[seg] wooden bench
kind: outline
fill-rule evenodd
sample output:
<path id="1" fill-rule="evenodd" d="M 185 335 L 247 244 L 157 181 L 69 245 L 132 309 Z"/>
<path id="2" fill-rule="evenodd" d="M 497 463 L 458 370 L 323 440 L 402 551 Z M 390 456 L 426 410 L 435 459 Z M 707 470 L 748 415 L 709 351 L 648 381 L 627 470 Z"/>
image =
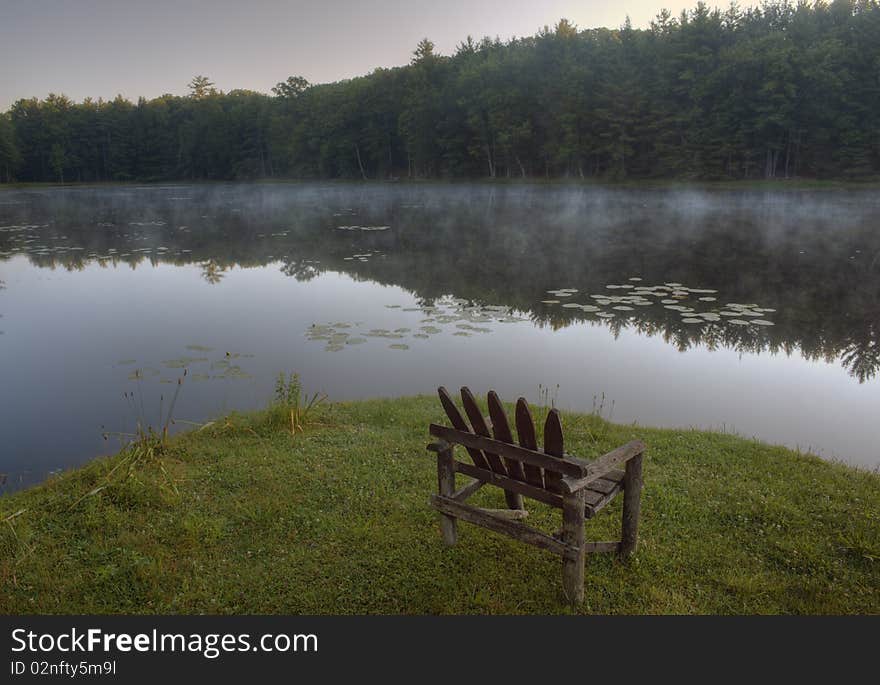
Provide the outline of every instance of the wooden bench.
<path id="1" fill-rule="evenodd" d="M 517 400 L 515 415 L 518 445 L 514 440 L 502 402 L 494 390 L 488 393 L 489 418 L 484 417 L 469 389 L 461 388 L 462 401 L 471 429 L 445 388 L 439 387 L 438 394 L 452 427 L 430 424 L 430 434 L 440 440 L 427 446 L 437 457 L 439 494 L 431 496 L 430 504 L 441 512 L 441 535 L 448 546 L 456 543 L 456 522 L 460 519 L 512 537 L 560 555 L 563 560 L 563 586 L 567 599 L 576 604 L 583 601 L 585 556 L 589 552 L 617 552 L 621 558 L 629 557 L 636 549 L 642 478 L 642 463 L 646 445 L 640 441 L 633 441 L 592 461 L 580 459 L 564 452 L 562 426 L 558 410 L 551 409 L 544 425 L 544 448 L 538 448 L 534 420 L 525 398 Z M 585 541 L 584 520 L 591 518 L 623 491 L 622 537 L 620 541 L 606 542 Z M 523 507 L 523 496 L 562 509 L 562 531 L 552 535 L 520 523 L 528 514 Z M 504 489 L 508 509 L 485 509 L 465 504 L 466 500 L 487 483 Z M 457 461 L 453 453 L 455 444 L 464 447 L 473 463 Z M 473 479 L 458 490 L 455 485 L 456 472 Z"/>

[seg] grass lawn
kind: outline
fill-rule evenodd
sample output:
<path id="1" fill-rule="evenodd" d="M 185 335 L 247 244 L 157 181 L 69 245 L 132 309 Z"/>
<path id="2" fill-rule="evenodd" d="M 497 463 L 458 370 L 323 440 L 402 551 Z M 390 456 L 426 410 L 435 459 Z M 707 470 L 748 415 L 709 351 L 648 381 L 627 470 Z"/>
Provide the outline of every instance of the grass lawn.
<path id="1" fill-rule="evenodd" d="M 290 614 L 409 613 L 570 613 L 562 594 L 560 558 L 461 522 L 457 547 L 445 548 L 441 542 L 437 515 L 426 503 L 436 486 L 436 463 L 426 450 L 428 422 L 445 422 L 435 396 L 321 405 L 304 432 L 292 437 L 279 410 L 225 418 L 202 430 L 182 434 L 153 454 L 125 452 L 61 475 L 38 487 L 0 499 L 0 613 L 281 613 Z M 588 555 L 583 613 L 880 613 L 880 476 L 731 435 L 687 430 L 665 430 L 610 424 L 596 416 L 563 414 L 567 452 L 591 458 L 635 437 L 648 443 L 639 548 L 631 561 L 623 564 L 608 554 Z M 587 524 L 587 539 L 605 540 L 618 538 L 621 497 Z M 561 513 L 527 499 L 531 525 L 557 531 Z M 471 501 L 504 507 L 502 491 L 486 486 Z"/>

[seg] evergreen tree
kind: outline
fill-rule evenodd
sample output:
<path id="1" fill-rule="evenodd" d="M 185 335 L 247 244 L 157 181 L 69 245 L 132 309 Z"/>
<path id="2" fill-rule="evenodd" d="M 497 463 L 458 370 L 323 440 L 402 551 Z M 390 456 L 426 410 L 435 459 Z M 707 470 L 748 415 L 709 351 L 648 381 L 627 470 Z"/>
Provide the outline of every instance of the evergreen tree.
<path id="1" fill-rule="evenodd" d="M 61 94 L 16 101 L 0 119 L 0 181 L 76 181 L 257 178 L 273 176 L 305 178 L 557 177 L 642 178 L 871 178 L 880 175 L 880 9 L 879 0 L 841 0 L 811 4 L 783 0 L 741 10 L 734 5 L 723 12 L 701 3 L 676 17 L 662 10 L 646 30 L 634 29 L 628 20 L 618 29 L 581 29 L 564 19 L 530 37 L 508 40 L 466 38 L 451 56 L 440 55 L 427 37 L 417 44 L 410 64 L 331 84 L 312 85 L 300 76 L 291 76 L 273 87 L 271 96 L 244 90 L 221 93 L 205 75 L 192 78 L 187 97 L 166 95 L 153 99 L 72 102 Z"/>

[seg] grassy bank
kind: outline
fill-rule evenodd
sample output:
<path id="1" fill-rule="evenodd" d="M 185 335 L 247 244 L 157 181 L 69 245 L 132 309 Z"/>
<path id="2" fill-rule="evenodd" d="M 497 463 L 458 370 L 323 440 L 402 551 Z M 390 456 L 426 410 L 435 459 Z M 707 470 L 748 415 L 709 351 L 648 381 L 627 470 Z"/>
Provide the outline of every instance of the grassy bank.
<path id="1" fill-rule="evenodd" d="M 60 476 L 39 487 L 0 500 L 0 613 L 547 613 L 568 612 L 561 592 L 561 564 L 555 556 L 462 523 L 457 547 L 442 546 L 436 515 L 425 503 L 436 487 L 436 466 L 425 449 L 428 422 L 443 419 L 439 404 L 433 396 L 322 405 L 302 434 L 291 436 L 283 414 L 271 411 L 221 420 L 202 430 L 182 435 L 155 453 L 121 454 Z M 880 601 L 880 477 L 730 435 L 684 430 L 663 430 L 610 424 L 595 416 L 565 414 L 567 450 L 588 458 L 635 437 L 648 442 L 640 546 L 633 560 L 624 565 L 609 555 L 593 555 L 587 562 L 585 613 L 879 613 Z M 586 525 L 588 539 L 613 539 L 619 528 L 619 500 Z M 529 501 L 532 525 L 557 530 L 559 514 Z M 473 498 L 490 506 L 504 506 L 500 491 L 486 487 Z"/>

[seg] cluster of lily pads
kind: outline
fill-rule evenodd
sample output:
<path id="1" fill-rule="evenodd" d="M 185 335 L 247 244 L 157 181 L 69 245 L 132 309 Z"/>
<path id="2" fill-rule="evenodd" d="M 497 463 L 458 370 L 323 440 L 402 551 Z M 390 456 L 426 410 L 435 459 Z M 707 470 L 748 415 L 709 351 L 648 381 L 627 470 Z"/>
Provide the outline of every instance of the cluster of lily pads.
<path id="1" fill-rule="evenodd" d="M 109 261 L 133 257 L 139 258 L 153 256 L 158 257 L 181 256 L 191 253 L 191 249 L 180 249 L 169 247 L 164 245 L 137 247 L 136 243 L 156 240 L 153 232 L 123 232 L 119 235 L 125 242 L 121 249 L 109 248 L 102 252 L 76 245 L 69 244 L 67 235 L 43 234 L 40 230 L 47 228 L 51 224 L 22 224 L 0 226 L 0 232 L 9 233 L 8 242 L 12 249 L 0 251 L 0 257 L 7 257 L 19 253 L 43 256 L 70 253 L 82 253 L 82 257 L 105 264 Z M 128 226 L 149 228 L 166 225 L 161 221 L 128 222 Z M 113 228 L 116 224 L 109 222 L 97 222 L 98 228 Z M 190 230 L 185 226 L 180 226 L 178 231 Z"/>
<path id="2" fill-rule="evenodd" d="M 417 323 L 393 329 L 377 328 L 363 330 L 364 322 L 313 323 L 305 333 L 308 340 L 325 342 L 325 351 L 336 352 L 344 350 L 348 346 L 364 344 L 371 338 L 395 341 L 387 345 L 390 349 L 407 350 L 414 340 L 425 340 L 449 330 L 454 337 L 465 337 L 492 332 L 493 328 L 483 324 L 510 323 L 528 320 L 504 305 L 475 305 L 470 301 L 459 298 L 443 298 L 430 305 L 407 307 L 397 304 L 390 304 L 385 307 L 409 313 L 420 313 L 423 317 Z"/>
<path id="3" fill-rule="evenodd" d="M 12 224 L 0 226 L 0 233 L 6 233 L 10 234 L 7 240 L 9 244 L 13 249 L 9 250 L 0 251 L 0 257 L 4 257 L 11 256 L 20 251 L 25 252 L 34 252 L 42 254 L 44 250 L 50 250 L 49 246 L 41 244 L 33 245 L 37 242 L 39 234 L 38 230 L 49 226 L 49 224 Z"/>
<path id="4" fill-rule="evenodd" d="M 363 253 L 355 254 L 351 256 L 342 258 L 345 261 L 352 261 L 356 260 L 362 262 L 367 262 L 372 257 L 385 257 L 384 253 L 367 251 Z"/>
<path id="5" fill-rule="evenodd" d="M 250 374 L 244 371 L 238 363 L 239 359 L 253 358 L 253 354 L 226 352 L 222 358 L 212 360 L 206 356 L 193 356 L 185 355 L 178 358 L 161 361 L 161 366 L 170 370 L 186 370 L 188 380 L 196 381 L 251 378 Z M 156 378 L 161 376 L 161 371 L 155 367 L 143 366 L 132 370 L 128 375 L 128 379 L 138 381 L 150 378 Z M 186 350 L 205 353 L 213 351 L 213 348 L 200 345 L 188 345 Z M 134 358 L 117 361 L 116 366 L 131 366 L 138 363 Z M 172 378 L 159 378 L 159 383 L 177 383 L 178 377 Z"/>
<path id="6" fill-rule="evenodd" d="M 265 238 L 286 237 L 289 235 L 289 231 L 283 231 L 279 232 L 276 232 L 268 234 L 262 233 L 256 234 L 256 238 Z"/>
<path id="7" fill-rule="evenodd" d="M 627 284 L 608 284 L 605 291 L 615 291 L 614 294 L 606 292 L 589 295 L 591 302 L 585 303 L 566 301 L 579 293 L 578 289 L 568 288 L 556 289 L 546 291 L 556 299 L 541 300 L 544 305 L 560 305 L 564 308 L 576 309 L 603 319 L 631 316 L 628 312 L 637 311 L 637 307 L 660 305 L 665 308 L 679 313 L 683 324 L 701 324 L 722 322 L 742 326 L 774 326 L 773 322 L 765 317 L 775 309 L 762 307 L 757 304 L 727 303 L 723 306 L 710 304 L 717 301 L 717 290 L 704 288 L 691 288 L 675 281 L 656 285 L 641 285 L 642 278 L 632 277 Z M 626 294 L 615 294 L 618 290 Z"/>
<path id="8" fill-rule="evenodd" d="M 382 231 L 389 230 L 391 226 L 385 225 L 368 226 L 352 225 L 345 225 L 343 226 L 336 226 L 337 230 L 354 231 L 362 231 L 366 232 L 377 231 Z"/>

